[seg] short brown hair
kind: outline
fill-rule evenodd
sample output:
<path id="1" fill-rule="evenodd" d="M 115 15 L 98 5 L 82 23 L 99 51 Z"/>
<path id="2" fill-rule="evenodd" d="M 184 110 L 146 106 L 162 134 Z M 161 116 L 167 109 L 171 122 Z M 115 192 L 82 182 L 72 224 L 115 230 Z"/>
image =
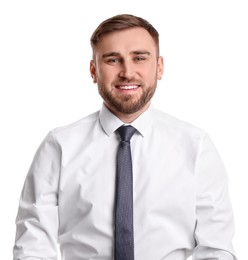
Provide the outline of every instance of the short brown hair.
<path id="1" fill-rule="evenodd" d="M 146 20 L 140 17 L 128 14 L 121 14 L 112 17 L 106 20 L 101 23 L 100 24 L 93 33 L 90 39 L 92 49 L 94 55 L 94 50 L 102 36 L 108 34 L 112 32 L 117 31 L 123 30 L 135 27 L 138 27 L 143 28 L 148 31 L 157 46 L 157 52 L 159 56 L 159 34 L 155 28 Z"/>

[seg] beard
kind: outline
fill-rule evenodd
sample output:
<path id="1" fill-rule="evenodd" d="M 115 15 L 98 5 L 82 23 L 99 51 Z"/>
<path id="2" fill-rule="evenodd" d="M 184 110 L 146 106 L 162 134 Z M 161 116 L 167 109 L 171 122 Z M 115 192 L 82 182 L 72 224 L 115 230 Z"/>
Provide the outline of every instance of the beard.
<path id="1" fill-rule="evenodd" d="M 132 114 L 142 109 L 151 99 L 156 91 L 157 83 L 156 79 L 155 79 L 153 84 L 149 85 L 145 89 L 143 84 L 141 84 L 139 88 L 142 88 L 142 93 L 138 96 L 134 94 L 125 94 L 123 93 L 119 95 L 115 95 L 112 91 L 108 91 L 105 85 L 100 82 L 98 82 L 98 89 L 99 93 L 103 99 L 112 109 L 121 113 L 128 114 Z"/>

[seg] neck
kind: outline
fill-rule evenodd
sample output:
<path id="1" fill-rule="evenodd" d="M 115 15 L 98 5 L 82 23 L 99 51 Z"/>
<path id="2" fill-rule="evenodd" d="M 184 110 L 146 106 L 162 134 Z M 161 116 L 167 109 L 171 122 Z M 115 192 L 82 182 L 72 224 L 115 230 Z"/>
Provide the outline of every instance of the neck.
<path id="1" fill-rule="evenodd" d="M 143 108 L 136 112 L 131 114 L 128 114 L 117 111 L 110 107 L 108 104 L 104 103 L 107 108 L 117 117 L 124 123 L 126 124 L 130 124 L 131 123 L 136 119 L 148 109 L 150 105 L 150 102 L 146 104 Z"/>

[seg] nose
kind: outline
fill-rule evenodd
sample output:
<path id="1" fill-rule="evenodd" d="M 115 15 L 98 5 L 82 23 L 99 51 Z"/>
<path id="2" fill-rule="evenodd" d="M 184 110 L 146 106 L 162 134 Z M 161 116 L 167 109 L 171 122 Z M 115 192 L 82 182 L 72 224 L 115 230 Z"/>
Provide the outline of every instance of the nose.
<path id="1" fill-rule="evenodd" d="M 132 79 L 134 77 L 135 73 L 134 63 L 133 65 L 132 62 L 128 61 L 124 61 L 126 62 L 123 62 L 119 73 L 119 77 L 127 79 Z"/>

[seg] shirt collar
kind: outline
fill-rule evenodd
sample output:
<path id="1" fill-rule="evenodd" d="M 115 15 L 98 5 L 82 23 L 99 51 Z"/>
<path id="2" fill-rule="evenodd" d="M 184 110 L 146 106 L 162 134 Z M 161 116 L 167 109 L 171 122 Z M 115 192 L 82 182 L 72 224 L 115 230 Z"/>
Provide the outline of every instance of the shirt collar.
<path id="1" fill-rule="evenodd" d="M 105 133 L 109 136 L 113 134 L 118 128 L 124 124 L 123 122 L 110 111 L 107 108 L 103 103 L 102 109 L 100 111 L 99 119 Z M 153 123 L 153 113 L 154 109 L 150 104 L 150 107 L 135 120 L 129 125 L 131 125 L 136 128 L 139 133 L 140 133 L 144 138 L 147 131 L 151 126 Z"/>

